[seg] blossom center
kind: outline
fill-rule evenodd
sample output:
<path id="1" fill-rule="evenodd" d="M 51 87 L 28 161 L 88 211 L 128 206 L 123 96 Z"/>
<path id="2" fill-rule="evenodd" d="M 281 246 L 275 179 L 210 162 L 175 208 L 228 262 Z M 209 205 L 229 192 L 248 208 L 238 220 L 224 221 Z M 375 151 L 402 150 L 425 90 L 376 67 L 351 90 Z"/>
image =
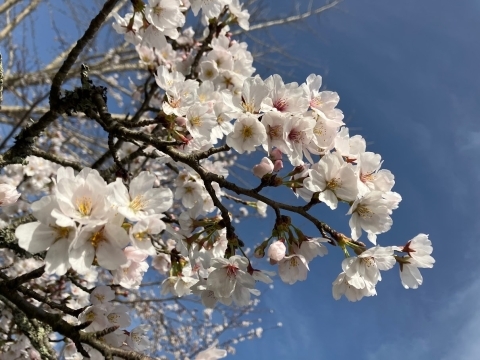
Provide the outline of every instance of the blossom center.
<path id="1" fill-rule="evenodd" d="M 373 182 L 371 181 L 375 180 L 375 175 L 372 173 L 362 174 L 361 172 L 360 176 L 360 180 L 364 183 L 369 182 Z"/>
<path id="2" fill-rule="evenodd" d="M 76 206 L 78 210 L 79 213 L 83 216 L 88 216 L 91 214 L 93 205 L 92 202 L 91 198 L 84 196 L 83 197 L 77 198 L 76 201 Z"/>
<path id="3" fill-rule="evenodd" d="M 252 137 L 253 135 L 253 131 L 252 126 L 250 126 L 244 125 L 242 131 L 242 135 L 244 139 L 247 139 Z"/>
<path id="4" fill-rule="evenodd" d="M 227 276 L 231 278 L 236 276 L 238 269 L 236 266 L 232 265 L 228 265 L 226 269 L 227 269 Z"/>
<path id="5" fill-rule="evenodd" d="M 61 227 L 53 225 L 50 225 L 50 227 L 54 229 L 56 234 L 55 239 L 55 241 L 57 241 L 61 239 L 65 239 L 68 238 L 70 231 L 70 229 L 66 227 Z"/>
<path id="6" fill-rule="evenodd" d="M 121 317 L 119 315 L 115 313 L 112 313 L 107 316 L 108 320 L 112 323 L 117 323 L 119 318 Z"/>
<path id="7" fill-rule="evenodd" d="M 248 103 L 242 96 L 242 106 L 246 112 L 253 113 L 254 113 L 255 110 L 254 103 Z"/>
<path id="8" fill-rule="evenodd" d="M 100 302 L 104 303 L 103 302 L 105 299 L 105 295 L 101 294 L 96 294 L 94 295 Z"/>
<path id="9" fill-rule="evenodd" d="M 164 10 L 162 7 L 156 7 L 152 8 L 152 9 L 155 15 L 160 16 Z"/>
<path id="10" fill-rule="evenodd" d="M 91 245 L 96 249 L 102 241 L 106 240 L 103 234 L 103 229 L 99 231 L 94 233 L 90 239 Z"/>
<path id="11" fill-rule="evenodd" d="M 202 121 L 200 117 L 198 116 L 196 116 L 191 119 L 190 120 L 190 124 L 191 122 L 192 126 L 196 127 L 200 127 L 202 125 Z"/>
<path id="12" fill-rule="evenodd" d="M 273 104 L 273 105 L 277 110 L 282 112 L 287 110 L 287 100 L 284 98 L 280 98 L 282 99 L 277 99 Z"/>
<path id="13" fill-rule="evenodd" d="M 320 136 L 324 135 L 325 133 L 325 129 L 323 125 L 318 126 L 318 125 L 314 127 L 313 132 L 315 135 Z"/>
<path id="14" fill-rule="evenodd" d="M 288 139 L 294 142 L 299 142 L 302 140 L 303 136 L 302 132 L 295 129 L 293 129 L 288 135 Z"/>
<path id="15" fill-rule="evenodd" d="M 359 205 L 356 209 L 355 211 L 363 218 L 372 218 L 373 214 L 373 213 L 369 208 L 365 206 Z"/>
<path id="16" fill-rule="evenodd" d="M 269 131 L 268 133 L 271 139 L 277 139 L 281 137 L 283 130 L 283 129 L 282 125 L 278 125 L 274 126 L 269 126 Z"/>
<path id="17" fill-rule="evenodd" d="M 321 97 L 320 96 L 316 96 L 318 97 L 313 98 L 310 103 L 310 106 L 314 108 L 319 106 L 322 105 Z"/>
<path id="18" fill-rule="evenodd" d="M 337 178 L 332 178 L 327 184 L 327 189 L 332 190 L 334 190 L 340 187 L 341 185 L 341 180 Z"/>
<path id="19" fill-rule="evenodd" d="M 137 195 L 130 203 L 129 207 L 135 212 L 140 210 L 144 208 L 146 204 L 146 202 L 143 195 Z"/>
<path id="20" fill-rule="evenodd" d="M 297 267 L 298 265 L 298 260 L 296 256 L 295 256 L 291 258 L 290 257 L 289 264 L 290 262 L 290 267 Z"/>
<path id="21" fill-rule="evenodd" d="M 147 236 L 147 232 L 145 231 L 141 231 L 143 232 L 139 232 L 134 235 L 135 239 L 139 241 L 143 241 Z"/>
<path id="22" fill-rule="evenodd" d="M 362 258 L 362 262 L 368 267 L 373 267 L 375 265 L 375 261 L 373 257 L 364 257 L 366 258 Z"/>

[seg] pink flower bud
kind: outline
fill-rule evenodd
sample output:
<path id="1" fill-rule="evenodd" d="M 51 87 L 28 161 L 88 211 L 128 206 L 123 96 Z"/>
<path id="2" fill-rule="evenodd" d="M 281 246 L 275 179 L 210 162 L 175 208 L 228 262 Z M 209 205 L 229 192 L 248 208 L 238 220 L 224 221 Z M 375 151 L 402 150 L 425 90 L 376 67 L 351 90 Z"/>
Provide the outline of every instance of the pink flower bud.
<path id="1" fill-rule="evenodd" d="M 269 258 L 274 261 L 277 262 L 281 261 L 285 256 L 286 252 L 286 247 L 283 241 L 279 240 L 274 242 L 270 245 L 268 249 L 268 253 L 267 253 Z"/>
<path id="2" fill-rule="evenodd" d="M 272 171 L 277 172 L 283 168 L 283 161 L 281 160 L 275 160 L 274 166 L 274 170 Z"/>
<path id="3" fill-rule="evenodd" d="M 186 125 L 187 119 L 184 117 L 179 116 L 179 117 L 176 118 L 175 121 L 178 126 L 182 126 L 182 127 Z"/>
<path id="4" fill-rule="evenodd" d="M 277 148 L 273 149 L 270 154 L 271 159 L 275 161 L 280 160 L 282 160 L 282 155 L 283 155 L 281 151 Z"/>
<path id="5" fill-rule="evenodd" d="M 265 175 L 273 172 L 274 166 L 272 162 L 269 158 L 265 157 L 264 157 L 259 164 L 258 164 L 253 167 L 253 171 L 254 175 L 262 179 Z"/>

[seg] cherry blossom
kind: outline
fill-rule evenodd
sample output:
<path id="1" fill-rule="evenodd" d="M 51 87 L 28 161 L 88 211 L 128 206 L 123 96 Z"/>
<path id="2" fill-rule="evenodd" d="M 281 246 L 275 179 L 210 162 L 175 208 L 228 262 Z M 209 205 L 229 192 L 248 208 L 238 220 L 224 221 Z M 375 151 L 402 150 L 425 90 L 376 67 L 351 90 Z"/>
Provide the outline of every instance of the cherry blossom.
<path id="1" fill-rule="evenodd" d="M 279 275 L 282 281 L 286 283 L 291 285 L 298 281 L 302 281 L 306 280 L 309 269 L 307 261 L 303 255 L 295 254 L 291 254 L 293 255 L 286 256 L 279 262 L 278 267 Z"/>
<path id="2" fill-rule="evenodd" d="M 318 163 L 314 164 L 309 172 L 309 177 L 305 179 L 303 183 L 306 188 L 313 192 L 320 192 L 319 199 L 324 202 L 333 210 L 337 208 L 339 200 L 351 201 L 355 200 L 358 192 L 357 187 L 357 180 L 353 168 L 343 160 L 341 156 L 337 153 L 332 153 L 324 156 Z"/>
<path id="3" fill-rule="evenodd" d="M 21 195 L 16 189 L 14 186 L 7 184 L 0 184 L 0 206 L 6 206 L 11 205 L 16 202 Z"/>

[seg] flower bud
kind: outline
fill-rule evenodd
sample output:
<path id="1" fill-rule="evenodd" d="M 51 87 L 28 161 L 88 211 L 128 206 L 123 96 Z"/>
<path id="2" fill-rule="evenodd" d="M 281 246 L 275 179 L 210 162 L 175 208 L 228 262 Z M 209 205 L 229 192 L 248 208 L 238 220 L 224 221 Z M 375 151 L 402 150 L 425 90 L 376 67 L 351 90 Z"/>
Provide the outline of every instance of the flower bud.
<path id="1" fill-rule="evenodd" d="M 253 167 L 253 171 L 254 175 L 260 178 L 262 178 L 267 174 L 272 173 L 274 168 L 274 165 L 270 159 L 266 157 L 264 157 L 259 164 L 258 164 Z"/>
<path id="2" fill-rule="evenodd" d="M 283 161 L 281 160 L 275 160 L 274 167 L 273 171 L 276 172 L 280 171 L 283 167 Z"/>
<path id="3" fill-rule="evenodd" d="M 268 253 L 268 257 L 272 260 L 276 262 L 278 262 L 282 260 L 285 256 L 286 252 L 286 247 L 283 241 L 279 240 L 274 242 L 269 246 Z"/>
<path id="4" fill-rule="evenodd" d="M 257 247 L 254 251 L 254 256 L 257 258 L 263 258 L 265 255 L 265 250 L 263 246 L 261 245 Z"/>
<path id="5" fill-rule="evenodd" d="M 179 116 L 177 117 L 176 117 L 175 121 L 178 126 L 180 126 L 184 127 L 186 125 L 187 121 L 188 120 L 184 117 Z"/>
<path id="6" fill-rule="evenodd" d="M 281 151 L 277 148 L 275 148 L 275 149 L 271 151 L 270 156 L 273 161 L 282 160 L 282 155 L 283 155 Z"/>

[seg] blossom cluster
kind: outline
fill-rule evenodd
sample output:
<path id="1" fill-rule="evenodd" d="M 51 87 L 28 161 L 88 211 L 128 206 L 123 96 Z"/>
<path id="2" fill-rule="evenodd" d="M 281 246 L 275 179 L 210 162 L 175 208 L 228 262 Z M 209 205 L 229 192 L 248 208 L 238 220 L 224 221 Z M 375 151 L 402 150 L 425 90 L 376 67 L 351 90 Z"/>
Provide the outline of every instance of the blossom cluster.
<path id="1" fill-rule="evenodd" d="M 155 125 L 140 130 L 153 137 L 158 126 L 161 140 L 168 140 L 177 154 L 199 154 L 216 146 L 232 152 L 232 157 L 259 151 L 264 156 L 251 173 L 261 179 L 261 187 L 244 191 L 253 201 L 235 198 L 221 184 L 229 175 L 228 165 L 216 155 L 196 161 L 200 171 L 150 146 L 144 150 L 157 159 L 152 166 L 133 165 L 135 176 L 108 182 L 96 170 L 86 167 L 76 174 L 71 167 L 60 167 L 31 155 L 26 166 L 16 165 L 7 168 L 7 174 L 0 179 L 0 205 L 8 212 L 31 212 L 37 221 L 19 225 L 15 232 L 20 247 L 44 258 L 45 273 L 63 276 L 71 269 L 85 278 L 92 277 L 96 265 L 110 273 L 112 283 L 127 289 L 138 289 L 150 265 L 165 276 L 159 292 L 180 297 L 196 294 L 206 308 L 211 309 L 218 304 L 245 306 L 251 304 L 251 297 L 260 295 L 257 282 L 271 283 L 274 272 L 257 269 L 229 223 L 235 220 L 218 204 L 227 198 L 255 208 L 265 217 L 267 205 L 276 210 L 276 220 L 270 236 L 254 249 L 255 258 L 267 257 L 271 266 L 276 266 L 281 280 L 289 285 L 307 279 L 310 261 L 328 254 L 327 243 L 336 244 L 343 254 L 342 271 L 333 283 L 333 298 L 354 301 L 376 294 L 376 286 L 382 278 L 381 273 L 399 264 L 401 282 L 405 288 L 416 288 L 424 282 L 419 268 L 433 268 L 432 244 L 427 234 L 419 234 L 402 246 L 379 246 L 376 237 L 389 231 L 393 223 L 392 214 L 403 198 L 392 190 L 396 180 L 390 170 L 384 169 L 381 155 L 366 150 L 366 140 L 359 135 L 351 136 L 338 105 L 340 96 L 335 92 L 322 90 L 322 76 L 311 73 L 303 83 L 286 83 L 277 73 L 264 79 L 255 74 L 252 56 L 246 45 L 231 38 L 230 25 L 249 29 L 249 15 L 237 0 L 151 0 L 134 2 L 134 11 L 123 16 L 115 14 L 114 29 L 135 47 L 141 62 L 153 76 L 158 90 L 149 103 L 150 109 L 155 109 Z M 75 321 L 89 324 L 84 331 L 97 332 L 116 327 L 101 338 L 106 344 L 135 351 L 148 349 L 147 328 L 141 325 L 129 332 L 124 329 L 132 324 L 126 306 L 114 304 L 115 294 L 109 286 L 99 286 L 88 297 L 72 284 L 72 292 L 77 298 L 67 300 L 72 309 L 89 305 Z M 280 211 L 277 202 L 258 195 L 264 186 L 287 187 L 306 202 L 304 210 L 318 204 L 333 210 L 344 208 L 349 220 L 349 236 L 324 227 L 320 238 L 308 236 Z M 195 16 L 201 13 L 206 28 L 200 40 L 191 28 L 183 29 L 189 8 Z M 16 187 L 26 176 L 30 181 L 19 188 L 20 192 L 35 192 L 36 196 L 29 209 L 20 200 Z M 197 354 L 197 360 L 223 358 L 227 352 L 213 347 Z M 169 184 L 153 170 L 163 168 L 166 162 L 175 173 Z M 66 359 L 82 358 L 73 344 L 67 344 L 63 354 Z M 123 156 L 139 148 L 127 140 L 118 153 Z M 102 358 L 96 349 L 86 347 L 92 357 Z M 374 246 L 369 248 L 362 241 L 363 232 Z M 39 198 L 38 193 L 47 187 L 47 195 Z M 204 173 L 213 175 L 217 182 L 205 178 Z"/>
<path id="2" fill-rule="evenodd" d="M 130 309 L 125 305 L 111 303 L 115 298 L 115 293 L 109 286 L 98 286 L 90 294 L 90 305 L 79 315 L 78 320 L 82 323 L 90 323 L 83 331 L 88 332 L 98 332 L 104 330 L 108 333 L 98 338 L 103 342 L 114 347 L 132 351 L 146 351 L 150 346 L 150 342 L 147 335 L 149 327 L 141 324 L 129 331 L 125 329 L 131 325 L 131 320 L 129 314 Z M 73 343 L 68 343 L 63 350 L 63 355 L 65 359 L 80 360 L 84 358 L 78 351 Z M 91 359 L 104 359 L 103 355 L 97 350 L 88 345 L 84 345 L 85 350 L 87 351 Z"/>
<path id="3" fill-rule="evenodd" d="M 42 198 L 31 205 L 32 213 L 38 221 L 18 226 L 15 233 L 21 247 L 33 253 L 47 251 L 45 258 L 46 273 L 62 275 L 71 267 L 80 274 L 85 274 L 94 263 L 106 269 L 114 272 L 114 278 L 116 282 L 126 287 L 138 286 L 149 265 L 144 261 L 148 255 L 156 253 L 148 235 L 157 234 L 166 227 L 161 219 L 164 211 L 168 210 L 172 204 L 173 195 L 170 189 L 159 187 L 153 188 L 156 177 L 148 172 L 142 172 L 130 182 L 129 190 L 119 178 L 108 185 L 95 169 L 85 168 L 76 176 L 72 168 L 58 168 L 53 194 Z M 126 218 L 131 223 L 123 223 Z"/>

